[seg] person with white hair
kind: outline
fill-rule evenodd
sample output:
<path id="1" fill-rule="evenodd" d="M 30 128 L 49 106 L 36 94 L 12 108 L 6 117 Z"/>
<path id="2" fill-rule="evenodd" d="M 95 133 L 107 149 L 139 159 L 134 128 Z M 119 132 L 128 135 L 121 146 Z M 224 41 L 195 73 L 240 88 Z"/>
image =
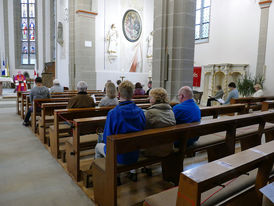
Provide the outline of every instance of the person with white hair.
<path id="1" fill-rule="evenodd" d="M 253 94 L 253 97 L 263 97 L 264 95 L 264 91 L 263 93 L 262 86 L 260 84 L 256 84 L 255 86 L 254 84 L 254 88 L 256 92 Z"/>
<path id="2" fill-rule="evenodd" d="M 58 79 L 54 79 L 53 81 L 53 85 L 50 89 L 50 93 L 60 93 L 64 92 L 64 87 L 61 86 L 59 80 Z"/>
<path id="3" fill-rule="evenodd" d="M 84 108 L 95 107 L 95 104 L 93 98 L 89 95 L 87 94 L 87 90 L 88 86 L 86 82 L 84 81 L 79 81 L 77 84 L 77 88 L 78 94 L 70 99 L 67 107 L 68 109 L 73 108 Z"/>
<path id="4" fill-rule="evenodd" d="M 176 124 L 180 124 L 196 122 L 200 122 L 201 118 L 201 112 L 199 108 L 193 99 L 193 92 L 191 88 L 187 86 L 185 86 L 180 89 L 179 89 L 177 97 L 180 102 L 181 103 L 173 107 L 173 111 L 175 116 L 176 122 Z M 192 145 L 197 141 L 198 141 L 199 137 L 188 139 L 187 146 L 191 146 Z M 179 147 L 179 142 L 175 142 L 174 146 L 177 148 Z"/>

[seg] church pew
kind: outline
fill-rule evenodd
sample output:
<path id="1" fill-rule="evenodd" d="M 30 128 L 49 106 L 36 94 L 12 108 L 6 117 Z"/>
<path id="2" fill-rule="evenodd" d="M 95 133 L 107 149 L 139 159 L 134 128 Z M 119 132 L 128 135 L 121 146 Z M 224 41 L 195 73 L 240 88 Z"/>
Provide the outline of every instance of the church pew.
<path id="1" fill-rule="evenodd" d="M 22 93 L 25 93 L 23 92 L 18 91 L 17 93 L 16 104 L 16 113 L 19 115 L 21 115 L 21 109 L 22 97 Z"/>
<path id="2" fill-rule="evenodd" d="M 25 110 L 25 109 L 27 105 L 27 96 L 29 96 L 29 93 L 28 92 L 24 93 L 26 92 L 22 93 L 21 94 L 21 110 L 20 114 L 22 119 L 24 119 L 26 114 L 27 110 Z"/>
<path id="3" fill-rule="evenodd" d="M 67 104 L 67 102 L 58 103 L 54 104 L 51 100 L 51 103 L 45 105 L 45 107 L 42 106 L 46 103 L 41 103 L 40 101 L 41 107 L 41 118 L 39 124 L 39 137 L 42 142 L 46 144 L 48 142 L 46 138 L 46 131 L 47 127 L 43 126 L 45 125 L 46 116 L 54 115 L 53 114 L 54 109 L 61 109 L 66 108 Z M 146 103 L 150 100 L 146 99 L 135 99 L 132 101 L 134 101 L 137 103 L 135 104 Z M 37 116 L 36 114 L 37 114 L 36 108 L 35 108 L 33 113 L 33 118 Z M 58 102 L 62 101 L 59 97 L 58 99 Z M 63 99 L 64 101 L 68 101 L 68 99 Z M 43 102 L 46 102 L 46 100 L 43 100 Z M 99 102 L 96 102 L 97 106 Z M 53 119 L 51 122 L 53 123 Z M 57 106 L 56 107 L 56 108 L 53 107 Z M 47 122 L 50 123 L 50 122 L 51 121 Z M 89 113 L 85 114 L 86 115 Z M 35 119 L 34 121 L 36 121 Z M 44 111 L 45 110 L 47 111 Z"/>
<path id="4" fill-rule="evenodd" d="M 270 100 L 262 102 L 262 111 L 266 111 L 270 109 L 274 109 L 274 101 L 273 100 Z"/>
<path id="5" fill-rule="evenodd" d="M 58 102 L 65 102 L 66 100 L 66 102 L 71 98 L 54 98 L 50 99 L 37 99 L 33 101 L 33 111 L 31 115 L 31 122 L 32 130 L 35 134 L 36 133 L 37 125 L 36 126 L 37 117 L 40 113 L 40 110 L 38 113 L 38 108 L 42 108 L 41 107 L 43 103 Z"/>
<path id="6" fill-rule="evenodd" d="M 162 166 L 163 176 L 165 180 L 178 183 L 180 172 L 183 171 L 183 161 L 186 148 L 187 139 L 210 134 L 226 131 L 226 138 L 222 150 L 223 157 L 234 154 L 235 150 L 236 132 L 238 128 L 256 124 L 261 125 L 258 129 L 257 138 L 261 138 L 265 122 L 270 121 L 274 118 L 274 112 L 267 111 L 256 114 L 248 114 L 218 119 L 208 120 L 197 123 L 183 124 L 165 128 L 153 129 L 137 132 L 125 134 L 115 135 L 107 137 L 107 146 L 108 150 L 106 158 L 96 159 L 92 165 L 95 202 L 100 205 L 113 206 L 117 205 L 117 180 L 116 178 L 118 173 L 127 171 L 162 161 Z M 171 143 L 179 140 L 181 143 L 180 149 L 178 153 L 172 154 L 168 157 L 162 158 L 151 158 L 139 161 L 135 164 L 123 166 L 117 164 L 117 154 L 122 154 L 133 151 L 150 148 L 152 145 L 155 146 Z M 78 129 L 76 125 L 82 121 L 80 120 L 74 120 L 76 126 L 74 130 Z"/>
<path id="7" fill-rule="evenodd" d="M 243 105 L 223 105 L 225 106 L 207 107 L 201 108 L 201 113 L 202 117 L 211 116 L 213 116 L 213 118 L 217 118 L 219 114 L 234 113 L 244 113 L 245 111 L 245 106 Z M 85 118 L 78 122 L 77 127 L 77 131 L 72 134 L 77 136 L 73 136 L 73 139 L 79 139 L 82 133 L 83 134 L 90 134 L 95 131 L 93 130 L 89 131 L 89 126 L 93 124 L 95 120 L 91 117 L 89 118 Z M 78 181 L 80 180 L 80 176 L 81 172 L 76 168 L 79 168 L 80 163 L 79 158 L 80 154 L 76 152 L 72 157 L 71 155 L 70 157 L 68 152 L 66 150 L 67 157 L 69 156 L 70 162 L 69 160 L 67 164 L 70 169 L 72 174 L 76 176 L 73 177 Z M 66 148 L 76 148 L 79 146 L 75 145 L 71 145 L 67 141 L 66 146 Z M 142 105 L 143 109 L 148 107 L 151 105 Z M 77 141 L 73 141 L 74 144 L 78 144 L 81 142 Z M 73 128 L 75 128 L 75 120 L 73 120 Z M 57 137 L 56 139 L 57 134 L 56 134 L 54 142 L 57 143 Z M 57 150 L 56 146 L 54 146 L 55 151 Z M 73 163 L 73 167 L 69 165 Z M 174 106 L 174 103 L 170 105 Z M 55 117 L 56 119 L 59 117 Z M 64 119 L 67 117 L 63 118 Z"/>
<path id="8" fill-rule="evenodd" d="M 74 120 L 72 119 L 100 116 L 106 116 L 108 112 L 109 111 L 115 107 L 113 106 L 109 106 L 111 107 L 102 107 L 90 108 L 70 109 L 59 109 L 54 111 L 54 125 L 50 127 L 49 131 L 50 135 L 50 142 L 51 142 L 50 146 L 52 154 L 55 158 L 60 158 L 61 156 L 60 150 L 59 147 L 60 147 L 59 143 L 60 139 L 59 138 L 62 133 L 63 132 L 67 132 L 67 130 L 61 129 L 59 129 L 60 125 L 62 125 L 64 121 L 65 120 L 71 122 Z M 140 108 L 144 109 L 148 108 L 151 104 L 137 104 Z"/>
<path id="9" fill-rule="evenodd" d="M 46 139 L 48 124 L 52 123 L 52 121 L 51 119 L 47 119 L 47 117 L 51 116 L 54 114 L 54 110 L 57 109 L 63 109 L 67 107 L 68 102 L 56 102 L 52 103 L 42 103 L 41 110 L 41 118 L 39 122 L 39 138 L 43 144 L 49 144 L 47 137 Z"/>
<path id="10" fill-rule="evenodd" d="M 235 99 L 231 99 L 230 104 L 246 104 L 247 110 L 252 109 L 254 111 L 261 110 L 262 106 L 261 104 L 263 101 L 270 100 L 274 100 L 274 96 L 266 96 L 262 97 L 244 97 Z"/>
<path id="11" fill-rule="evenodd" d="M 50 145 L 52 153 L 55 158 L 60 158 L 59 143 L 59 134 L 63 132 L 59 130 L 59 127 L 60 123 L 64 121 L 64 119 L 71 121 L 74 119 L 79 118 L 83 118 L 92 117 L 95 115 L 94 110 L 97 112 L 97 116 L 107 115 L 108 111 L 114 107 L 102 107 L 100 110 L 103 111 L 99 113 L 99 109 L 88 108 L 82 109 L 72 109 L 56 110 L 54 113 L 54 124 L 55 125 L 50 128 L 50 142 L 52 142 L 51 147 Z M 209 116 L 213 116 L 213 118 L 217 118 L 220 115 L 230 113 L 236 113 L 241 114 L 245 113 L 245 106 L 243 105 L 222 105 L 224 106 L 206 107 L 201 109 L 201 113 L 202 117 Z M 150 104 L 139 104 L 137 105 L 143 109 L 149 108 Z M 172 107 L 178 103 L 169 103 Z M 67 132 L 66 129 L 64 132 Z"/>
<path id="12" fill-rule="evenodd" d="M 31 103 L 29 97 L 29 92 L 22 92 L 24 93 L 20 93 L 22 101 L 25 103 L 23 104 L 21 104 L 20 113 L 22 119 L 24 119 L 26 114 L 26 113 L 31 105 L 30 105 Z M 71 98 L 73 96 L 77 95 L 77 91 L 76 93 L 53 93 L 51 94 L 51 98 Z M 105 94 L 101 92 L 88 92 L 88 94 L 93 95 L 94 93 L 96 100 L 96 101 L 100 101 L 104 96 Z M 23 115 L 22 113 L 21 111 L 23 111 Z"/>
<path id="13" fill-rule="evenodd" d="M 262 195 L 258 190 L 266 185 L 271 174 L 274 160 L 274 141 L 270 142 L 247 150 L 218 160 L 189 170 L 185 171 L 180 174 L 180 179 L 179 186 L 152 196 L 146 198 L 143 206 L 163 206 L 167 205 L 171 206 L 204 205 L 216 205 L 222 201 L 222 205 L 262 205 Z"/>

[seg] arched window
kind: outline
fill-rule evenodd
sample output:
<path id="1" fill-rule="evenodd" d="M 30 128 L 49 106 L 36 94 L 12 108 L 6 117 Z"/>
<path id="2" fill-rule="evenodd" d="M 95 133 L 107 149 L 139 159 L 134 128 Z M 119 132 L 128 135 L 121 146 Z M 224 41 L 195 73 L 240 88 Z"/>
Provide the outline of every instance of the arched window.
<path id="1" fill-rule="evenodd" d="M 196 0 L 196 14 L 195 33 L 195 40 L 198 41 L 202 41 L 206 40 L 207 41 L 209 37 L 210 19 L 210 12 L 211 0 Z"/>
<path id="2" fill-rule="evenodd" d="M 36 1 L 34 0 L 21 0 L 21 14 L 20 18 L 21 22 L 21 62 L 22 65 L 26 65 L 35 64 L 36 62 L 36 21 L 35 23 L 36 17 L 35 19 L 36 14 L 35 10 L 36 6 Z"/>

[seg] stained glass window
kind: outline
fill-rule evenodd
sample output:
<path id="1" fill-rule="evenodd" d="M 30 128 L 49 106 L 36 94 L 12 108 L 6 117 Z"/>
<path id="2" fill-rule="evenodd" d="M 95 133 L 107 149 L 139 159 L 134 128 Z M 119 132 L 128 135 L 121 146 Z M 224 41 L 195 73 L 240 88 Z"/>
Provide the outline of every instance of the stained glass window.
<path id="1" fill-rule="evenodd" d="M 210 1 L 212 0 L 196 0 L 196 13 L 195 32 L 195 40 L 206 40 L 209 38 L 210 12 L 210 8 L 211 4 Z"/>
<path id="2" fill-rule="evenodd" d="M 21 0 L 21 64 L 27 65 L 30 64 L 35 64 L 36 62 L 36 24 L 35 19 L 36 15 L 35 10 L 36 4 L 35 6 L 36 1 L 34 0 Z"/>

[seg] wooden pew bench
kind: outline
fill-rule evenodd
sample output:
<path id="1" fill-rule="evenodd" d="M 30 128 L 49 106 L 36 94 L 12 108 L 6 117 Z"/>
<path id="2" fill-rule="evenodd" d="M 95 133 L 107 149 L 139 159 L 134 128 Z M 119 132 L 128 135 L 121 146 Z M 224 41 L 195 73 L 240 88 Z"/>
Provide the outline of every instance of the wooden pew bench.
<path id="1" fill-rule="evenodd" d="M 244 97 L 235 99 L 231 99 L 230 104 L 246 104 L 247 110 L 248 112 L 251 108 L 253 111 L 257 111 L 262 109 L 262 102 L 268 100 L 274 100 L 274 96 L 267 96 L 263 97 Z"/>
<path id="2" fill-rule="evenodd" d="M 74 122 L 74 130 L 76 127 L 76 123 L 77 125 L 77 131 L 73 132 L 74 136 L 74 138 L 77 138 L 81 136 L 81 134 L 91 134 L 95 131 L 93 129 L 89 130 L 89 126 L 93 124 L 94 124 L 94 118 L 92 118 L 90 112 L 93 112 L 92 109 L 82 109 L 81 111 L 79 110 L 70 111 L 72 110 L 55 111 L 56 113 L 59 112 L 59 117 L 63 112 L 64 116 L 60 119 L 72 119 L 73 117 L 73 112 L 77 113 L 78 117 L 83 118 L 83 115 L 87 115 L 85 119 L 73 120 Z M 218 115 L 229 113 L 241 113 L 245 112 L 245 105 L 225 105 L 223 106 L 209 107 L 201 108 L 201 113 L 203 117 L 208 116 L 212 116 L 217 119 Z M 60 152 L 60 147 L 58 151 L 58 138 L 58 134 L 53 135 L 52 132 L 53 132 L 51 128 L 51 130 L 51 134 L 50 136 L 54 138 L 54 139 L 50 141 L 54 141 L 54 143 L 51 148 L 53 149 L 53 154 L 56 158 L 57 153 L 62 154 L 58 157 L 62 156 L 63 151 Z M 105 117 L 107 113 L 110 109 L 113 109 L 110 107 L 105 107 L 107 108 L 102 107 L 101 109 L 100 107 L 101 113 L 96 116 L 100 116 L 104 115 L 102 111 L 105 111 Z M 78 175 L 73 175 L 78 182 L 81 178 L 80 177 L 81 171 L 77 170 L 79 171 L 70 172 L 73 174 L 77 174 Z M 81 165 L 78 157 L 76 157 L 80 155 L 76 153 L 76 154 L 69 158 L 75 158 L 74 163 L 75 161 L 77 165 Z M 149 107 L 151 105 L 147 104 L 143 104 L 145 105 L 137 105 L 144 109 Z M 59 121 L 60 117 L 53 118 L 57 121 Z M 198 151 L 203 150 L 203 148 L 202 148 L 195 150 Z M 172 103 L 171 102 L 171 106 L 174 106 L 176 104 Z M 68 162 L 68 167 L 70 167 L 69 164 L 73 161 Z M 77 148 L 77 145 L 73 145 L 75 146 L 70 146 Z M 83 112 L 82 116 L 79 114 Z M 77 140 L 76 142 L 73 143 L 77 143 Z M 221 141 L 224 142 L 224 140 Z"/>
<path id="3" fill-rule="evenodd" d="M 54 114 L 54 110 L 57 109 L 63 109 L 67 107 L 67 102 L 57 102 L 52 103 L 42 103 L 41 110 L 41 117 L 39 121 L 39 139 L 40 139 L 42 143 L 50 145 L 48 130 L 49 127 L 52 123 L 54 119 L 52 117 Z M 61 127 L 64 129 L 69 127 L 69 125 L 66 126 L 68 127 Z M 62 125 L 65 126 L 67 125 Z"/>
<path id="4" fill-rule="evenodd" d="M 23 93 L 30 93 L 28 92 L 22 92 L 18 91 L 17 93 L 16 104 L 16 113 L 19 115 L 21 115 L 21 110 L 22 96 Z"/>
<path id="5" fill-rule="evenodd" d="M 257 138 L 261 138 L 263 126 L 268 121 L 274 118 L 274 112 L 267 112 L 269 111 L 256 114 L 248 114 L 232 117 L 227 117 L 220 119 L 209 120 L 198 123 L 183 124 L 164 128 L 147 130 L 139 132 L 124 134 L 109 136 L 107 139 L 107 147 L 108 149 L 106 158 L 96 159 L 92 165 L 95 202 L 100 205 L 108 206 L 117 205 L 117 182 L 116 178 L 118 173 L 135 169 L 161 161 L 162 163 L 163 178 L 168 181 L 178 183 L 180 171 L 183 171 L 183 162 L 185 154 L 187 139 L 195 137 L 215 133 L 226 131 L 226 135 L 225 144 L 223 144 L 222 153 L 223 156 L 234 154 L 235 150 L 236 132 L 237 128 L 243 127 L 255 124 L 260 124 L 259 130 Z M 135 164 L 123 166 L 117 166 L 117 154 L 122 154 L 151 147 L 151 145 L 156 146 L 171 143 L 178 140 L 182 143 L 180 149 L 177 153 L 172 154 L 168 157 L 147 159 L 143 161 L 139 161 Z M 253 141 L 253 137 L 248 140 Z"/>
<path id="6" fill-rule="evenodd" d="M 21 101 L 20 108 L 21 106 L 20 112 L 21 118 L 24 119 L 27 112 L 27 103 L 28 105 L 27 100 L 28 95 L 29 97 L 29 93 L 27 92 L 22 92 L 21 95 Z"/>
<path id="7" fill-rule="evenodd" d="M 269 176 L 274 174 L 273 161 L 274 163 L 274 141 L 241 152 L 189 170 L 185 171 L 181 173 L 179 186 L 152 196 L 146 198 L 143 206 L 175 206 L 200 205 L 200 203 L 205 206 L 208 205 L 216 205 L 222 202 L 222 205 L 262 205 L 262 196 L 258 190 L 266 184 L 269 178 Z"/>
<path id="8" fill-rule="evenodd" d="M 68 132 L 68 130 L 71 131 L 70 127 L 68 128 L 69 125 L 72 125 L 73 119 L 92 117 L 101 116 L 106 116 L 109 110 L 113 109 L 114 107 L 112 106 L 110 107 L 101 107 L 91 108 L 69 109 L 59 109 L 51 108 L 51 109 L 56 111 L 54 111 L 54 121 L 53 125 L 49 126 L 50 145 L 52 155 L 57 159 L 58 158 L 64 157 L 65 153 L 65 150 L 58 148 L 60 147 L 65 148 L 61 145 L 60 144 L 60 140 L 64 145 L 64 141 L 62 141 L 60 137 L 67 137 L 63 134 Z M 149 107 L 151 105 L 147 104 L 138 104 L 139 107 L 144 108 L 144 109 Z M 64 124 L 65 120 L 67 123 L 65 127 L 64 128 Z M 50 105 L 54 106 L 54 103 Z M 63 161 L 66 158 L 62 158 Z"/>
<path id="9" fill-rule="evenodd" d="M 37 130 L 37 116 L 39 116 L 41 115 L 41 111 L 38 110 L 40 110 L 43 103 L 61 102 L 66 102 L 70 99 L 68 98 L 54 98 L 50 99 L 37 99 L 33 101 L 33 111 L 31 115 L 31 122 L 32 130 L 35 134 Z"/>
<path id="10" fill-rule="evenodd" d="M 55 98 L 47 99 L 35 100 L 33 108 L 32 118 L 36 123 L 37 117 L 38 116 L 42 115 L 41 114 L 41 112 L 38 112 L 37 109 L 42 107 L 42 103 L 63 102 L 68 102 L 70 98 L 71 97 L 65 97 L 63 98 Z M 133 101 L 137 104 L 141 104 L 148 103 L 149 101 L 149 99 L 133 99 Z M 36 124 L 34 124 L 32 128 L 34 133 L 35 132 L 37 128 L 36 129 Z M 98 106 L 99 102 L 98 100 L 95 104 Z M 43 126 L 43 123 L 42 124 Z"/>

